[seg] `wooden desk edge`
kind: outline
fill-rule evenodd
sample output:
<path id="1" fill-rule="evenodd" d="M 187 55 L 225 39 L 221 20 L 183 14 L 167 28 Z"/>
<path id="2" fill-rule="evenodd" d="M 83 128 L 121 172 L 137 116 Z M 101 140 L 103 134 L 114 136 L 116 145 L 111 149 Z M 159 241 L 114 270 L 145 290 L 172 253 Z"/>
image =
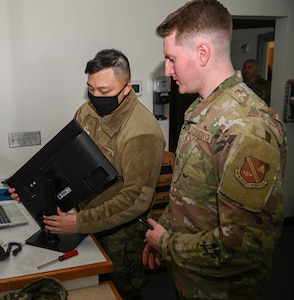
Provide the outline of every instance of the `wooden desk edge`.
<path id="1" fill-rule="evenodd" d="M 101 282 L 101 284 L 108 284 L 110 287 L 113 293 L 118 300 L 122 300 L 122 298 L 118 292 L 112 281 L 103 281 L 105 282 Z"/>
<path id="2" fill-rule="evenodd" d="M 109 273 L 113 271 L 113 263 L 105 252 L 99 244 L 93 235 L 91 235 L 95 243 L 105 258 L 107 260 L 105 261 L 91 264 L 63 269 L 54 270 L 46 272 L 36 273 L 21 276 L 17 276 L 8 278 L 0 279 L 0 291 L 5 291 L 23 288 L 26 285 L 41 278 L 46 277 L 53 277 L 58 279 L 62 281 L 91 276 L 96 275 L 102 274 Z"/>

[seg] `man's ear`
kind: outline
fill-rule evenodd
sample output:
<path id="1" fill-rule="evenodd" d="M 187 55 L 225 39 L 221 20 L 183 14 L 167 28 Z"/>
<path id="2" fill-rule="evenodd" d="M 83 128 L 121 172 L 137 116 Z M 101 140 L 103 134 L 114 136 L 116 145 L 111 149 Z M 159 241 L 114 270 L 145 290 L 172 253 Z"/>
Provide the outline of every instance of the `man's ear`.
<path id="1" fill-rule="evenodd" d="M 210 45 L 206 42 L 200 41 L 198 44 L 197 48 L 198 52 L 199 62 L 200 66 L 205 67 L 209 60 L 211 52 Z"/>
<path id="2" fill-rule="evenodd" d="M 124 95 L 128 95 L 132 88 L 132 84 L 129 82 L 125 88 L 124 91 Z"/>

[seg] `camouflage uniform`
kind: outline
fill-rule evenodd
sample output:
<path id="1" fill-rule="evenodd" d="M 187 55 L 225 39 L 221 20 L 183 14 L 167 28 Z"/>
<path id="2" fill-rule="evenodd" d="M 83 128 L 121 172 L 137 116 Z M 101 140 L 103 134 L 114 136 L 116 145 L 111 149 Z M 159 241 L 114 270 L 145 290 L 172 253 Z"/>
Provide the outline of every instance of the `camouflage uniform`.
<path id="1" fill-rule="evenodd" d="M 271 85 L 269 81 L 264 79 L 263 78 L 259 76 L 256 81 L 251 83 L 249 82 L 244 79 L 244 82 L 262 99 L 269 105 L 270 105 L 270 99 Z"/>
<path id="2" fill-rule="evenodd" d="M 238 73 L 227 79 L 206 99 L 199 98 L 187 109 L 177 148 L 177 154 L 170 192 L 170 202 L 159 221 L 169 231 L 162 236 L 161 243 L 162 258 L 170 262 L 176 287 L 180 294 L 187 299 L 239 299 L 262 299 L 270 273 L 273 252 L 283 224 L 282 181 L 284 174 L 286 155 L 286 147 L 284 127 L 277 114 L 255 95 L 242 81 L 242 76 Z"/>
<path id="3" fill-rule="evenodd" d="M 52 277 L 45 277 L 31 283 L 27 285 L 19 291 L 10 293 L 0 298 L 0 300 L 64 300 L 68 299 L 68 292 L 61 282 L 57 279 Z"/>

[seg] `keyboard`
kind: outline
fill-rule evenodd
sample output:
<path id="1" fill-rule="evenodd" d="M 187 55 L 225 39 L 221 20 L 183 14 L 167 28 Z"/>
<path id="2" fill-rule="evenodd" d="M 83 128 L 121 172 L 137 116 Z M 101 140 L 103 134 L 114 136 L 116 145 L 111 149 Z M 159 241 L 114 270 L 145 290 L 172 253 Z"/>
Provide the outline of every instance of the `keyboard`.
<path id="1" fill-rule="evenodd" d="M 1 205 L 0 206 L 0 224 L 10 223 L 10 219 L 9 218 Z"/>

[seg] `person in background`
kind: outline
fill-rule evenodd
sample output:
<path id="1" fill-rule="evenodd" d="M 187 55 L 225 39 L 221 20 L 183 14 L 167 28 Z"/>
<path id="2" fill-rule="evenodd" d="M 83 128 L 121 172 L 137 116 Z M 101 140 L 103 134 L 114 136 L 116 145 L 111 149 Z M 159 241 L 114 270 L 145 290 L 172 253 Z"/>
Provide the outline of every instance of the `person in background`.
<path id="1" fill-rule="evenodd" d="M 270 105 L 270 101 L 271 85 L 269 81 L 261 77 L 259 73 L 259 67 L 256 60 L 254 59 L 249 59 L 244 62 L 242 72 L 244 82 L 261 98 L 269 105 Z"/>
<path id="2" fill-rule="evenodd" d="M 166 18 L 156 29 L 157 34 L 163 38 L 163 44 L 165 60 L 165 76 L 172 76 L 182 94 L 200 94 L 186 111 L 176 151 L 176 158 L 169 196 L 169 204 L 157 222 L 149 217 L 148 221 L 154 228 L 146 231 L 142 261 L 152 269 L 163 261 L 167 263 L 172 273 L 179 299 L 260 300 L 264 297 L 271 270 L 272 256 L 283 225 L 283 210 L 282 183 L 285 169 L 286 153 L 285 129 L 280 117 L 243 83 L 241 72 L 234 70 L 231 60 L 230 49 L 232 30 L 232 18 L 227 9 L 217 0 L 194 0 L 187 3 L 170 14 Z"/>
<path id="3" fill-rule="evenodd" d="M 143 240 L 146 229 L 138 222 L 138 216 L 147 216 L 150 212 L 154 200 L 155 190 L 161 168 L 165 141 L 159 123 L 150 111 L 140 103 L 131 84 L 131 73 L 128 59 L 123 53 L 115 49 L 106 49 L 97 53 L 95 57 L 87 63 L 85 72 L 88 76 L 87 84 L 89 100 L 78 109 L 74 117 L 79 122 L 119 173 L 117 181 L 98 194 L 94 195 L 80 204 L 80 210 L 76 213 L 67 213 L 57 209 L 57 215 L 49 216 L 44 216 L 44 223 L 49 231 L 56 234 L 85 233 L 93 233 L 108 255 L 113 262 L 114 268 L 111 278 L 123 299 L 141 299 L 140 287 L 144 281 L 144 268 L 141 257 L 144 246 Z M 20 200 L 16 190 L 12 187 L 9 191 L 14 199 Z"/>

